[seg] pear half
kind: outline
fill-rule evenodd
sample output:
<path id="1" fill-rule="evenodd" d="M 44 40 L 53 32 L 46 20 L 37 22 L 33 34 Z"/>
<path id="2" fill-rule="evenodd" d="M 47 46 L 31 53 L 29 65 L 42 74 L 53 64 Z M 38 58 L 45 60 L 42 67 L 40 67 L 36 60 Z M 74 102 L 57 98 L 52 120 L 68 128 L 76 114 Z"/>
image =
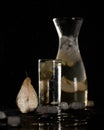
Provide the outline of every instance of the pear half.
<path id="1" fill-rule="evenodd" d="M 19 109 L 22 113 L 26 113 L 34 111 L 37 107 L 38 105 L 38 99 L 37 94 L 34 88 L 31 83 L 31 79 L 28 77 L 26 77 L 22 84 L 22 85 L 18 94 L 16 98 L 16 103 Z"/>

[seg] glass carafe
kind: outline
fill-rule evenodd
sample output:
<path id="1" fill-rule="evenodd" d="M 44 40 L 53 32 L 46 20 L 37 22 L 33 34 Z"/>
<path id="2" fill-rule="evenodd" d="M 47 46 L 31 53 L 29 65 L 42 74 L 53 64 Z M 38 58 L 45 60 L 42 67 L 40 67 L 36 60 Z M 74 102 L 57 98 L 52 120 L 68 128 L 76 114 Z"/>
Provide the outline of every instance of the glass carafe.
<path id="1" fill-rule="evenodd" d="M 77 109 L 75 108 L 79 108 L 83 106 L 87 106 L 88 96 L 88 89 L 87 78 L 85 68 L 81 55 L 78 43 L 78 38 L 81 27 L 83 22 L 83 18 L 79 17 L 64 17 L 62 18 L 53 18 L 53 22 L 55 26 L 58 36 L 59 40 L 59 44 L 58 51 L 56 57 L 56 59 L 62 59 L 62 87 L 61 85 L 62 91 L 62 96 L 61 94 L 62 99 L 61 99 L 64 104 L 69 108 L 71 107 Z"/>

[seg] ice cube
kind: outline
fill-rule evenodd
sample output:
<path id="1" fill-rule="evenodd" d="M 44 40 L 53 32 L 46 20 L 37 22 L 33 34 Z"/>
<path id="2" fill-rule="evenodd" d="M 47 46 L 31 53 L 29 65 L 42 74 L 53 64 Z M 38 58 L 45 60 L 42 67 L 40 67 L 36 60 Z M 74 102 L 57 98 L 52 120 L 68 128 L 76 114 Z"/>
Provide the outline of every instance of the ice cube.
<path id="1" fill-rule="evenodd" d="M 73 103 L 69 104 L 69 108 L 77 110 L 78 109 L 83 109 L 85 106 L 85 104 L 81 102 L 71 102 Z"/>
<path id="2" fill-rule="evenodd" d="M 68 110 L 69 108 L 69 106 L 67 102 L 61 102 L 61 109 L 64 110 Z"/>
<path id="3" fill-rule="evenodd" d="M 8 125 L 14 127 L 18 127 L 19 126 L 21 121 L 20 122 L 20 117 L 18 116 L 9 116 L 8 119 Z"/>
<path id="4" fill-rule="evenodd" d="M 37 108 L 37 112 L 40 114 L 51 113 L 52 114 L 53 112 L 53 114 L 58 112 L 58 110 L 56 106 L 40 106 Z"/>

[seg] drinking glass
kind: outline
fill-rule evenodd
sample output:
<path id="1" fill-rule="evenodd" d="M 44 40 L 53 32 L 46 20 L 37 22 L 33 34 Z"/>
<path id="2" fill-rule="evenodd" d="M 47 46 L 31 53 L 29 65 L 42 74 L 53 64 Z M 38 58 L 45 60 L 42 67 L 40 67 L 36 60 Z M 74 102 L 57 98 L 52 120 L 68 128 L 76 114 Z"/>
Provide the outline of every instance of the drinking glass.
<path id="1" fill-rule="evenodd" d="M 58 113 L 62 110 L 60 109 L 61 99 L 61 59 L 39 59 L 38 62 L 38 76 L 39 80 L 38 78 L 39 88 L 39 107 L 42 108 L 41 112 L 44 111 L 46 113 L 53 113 L 58 112 Z"/>

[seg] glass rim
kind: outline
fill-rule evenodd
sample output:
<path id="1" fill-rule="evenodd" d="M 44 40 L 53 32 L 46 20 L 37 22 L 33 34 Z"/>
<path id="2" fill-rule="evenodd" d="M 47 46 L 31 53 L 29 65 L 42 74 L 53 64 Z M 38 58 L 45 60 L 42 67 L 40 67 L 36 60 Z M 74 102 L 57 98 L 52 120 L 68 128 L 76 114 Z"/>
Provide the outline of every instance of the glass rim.
<path id="1" fill-rule="evenodd" d="M 58 20 L 66 20 L 64 19 L 68 20 L 72 20 L 75 21 L 73 20 L 81 21 L 79 20 L 83 21 L 85 19 L 83 17 L 79 16 L 78 17 L 74 16 L 73 17 L 69 16 L 70 17 L 67 16 L 65 17 L 55 17 L 54 16 L 53 21 Z"/>
<path id="2" fill-rule="evenodd" d="M 46 58 L 47 59 L 43 58 L 39 58 L 38 61 L 38 62 L 43 61 L 47 61 L 52 62 L 50 61 L 58 62 L 62 62 L 62 59 L 54 59 L 50 58 L 52 59 Z"/>

